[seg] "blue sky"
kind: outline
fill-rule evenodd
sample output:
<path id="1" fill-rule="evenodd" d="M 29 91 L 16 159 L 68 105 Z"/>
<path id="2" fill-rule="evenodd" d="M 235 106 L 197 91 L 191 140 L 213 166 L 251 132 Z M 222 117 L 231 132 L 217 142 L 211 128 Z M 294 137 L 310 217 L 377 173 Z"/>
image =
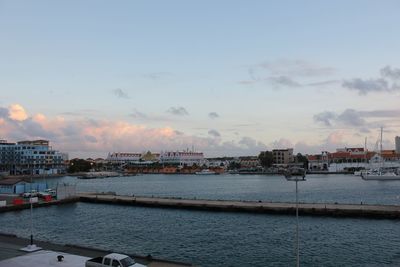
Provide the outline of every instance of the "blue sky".
<path id="1" fill-rule="evenodd" d="M 396 1 L 119 1 L 18 1 L 0 1 L 0 89 L 0 138 L 16 141 L 20 139 L 45 138 L 50 140 L 55 148 L 69 152 L 72 156 L 103 156 L 112 151 L 178 150 L 194 147 L 209 156 L 240 155 L 256 155 L 261 150 L 283 147 L 294 147 L 296 152 L 312 153 L 344 146 L 363 146 L 364 138 L 368 137 L 369 149 L 373 149 L 381 126 L 385 129 L 385 148 L 393 149 L 394 136 L 400 135 L 400 93 L 400 37 L 398 33 L 400 2 Z"/>

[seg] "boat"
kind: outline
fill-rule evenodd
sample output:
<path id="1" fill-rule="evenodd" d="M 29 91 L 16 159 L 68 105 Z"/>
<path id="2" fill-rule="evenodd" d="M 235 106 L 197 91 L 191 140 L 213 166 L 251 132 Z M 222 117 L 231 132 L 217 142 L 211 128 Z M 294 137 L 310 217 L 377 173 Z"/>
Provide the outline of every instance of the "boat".
<path id="1" fill-rule="evenodd" d="M 208 169 L 204 169 L 202 170 L 194 173 L 197 175 L 213 175 L 217 174 L 217 173 Z"/>
<path id="2" fill-rule="evenodd" d="M 364 171 L 365 173 L 365 170 L 359 170 L 361 171 L 356 171 L 352 174 L 356 176 L 361 176 Z"/>
<path id="3" fill-rule="evenodd" d="M 361 173 L 361 175 L 362 179 L 367 180 L 400 180 L 400 175 L 399 175 L 395 172 L 390 171 L 386 171 L 383 169 L 376 172 L 374 172 L 370 173 L 366 172 Z"/>
<path id="4" fill-rule="evenodd" d="M 379 154 L 380 156 L 380 164 L 381 162 L 379 169 L 375 170 L 371 172 L 365 171 L 361 173 L 361 178 L 364 180 L 400 180 L 400 176 L 398 173 L 398 171 L 394 172 L 394 171 L 389 169 L 385 169 L 383 165 L 384 161 L 382 157 L 382 149 L 383 131 L 383 127 L 381 127 L 380 140 L 380 150 Z"/>

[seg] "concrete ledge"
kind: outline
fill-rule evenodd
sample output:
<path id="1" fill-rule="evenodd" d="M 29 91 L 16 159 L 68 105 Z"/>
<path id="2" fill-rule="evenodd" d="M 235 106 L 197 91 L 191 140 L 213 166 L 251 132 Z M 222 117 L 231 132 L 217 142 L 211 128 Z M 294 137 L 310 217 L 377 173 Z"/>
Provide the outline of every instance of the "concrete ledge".
<path id="1" fill-rule="evenodd" d="M 268 202 L 235 201 L 217 200 L 202 200 L 174 198 L 160 198 L 144 197 L 93 195 L 79 194 L 81 202 L 98 203 L 120 205 L 127 205 L 148 207 L 163 208 L 185 209 L 192 210 L 203 210 L 227 212 L 240 212 L 259 213 L 276 214 L 295 215 L 296 203 Z M 353 217 L 383 219 L 400 219 L 400 206 L 390 205 L 341 204 L 309 203 L 299 203 L 299 211 L 300 215 L 319 216 L 344 217 Z"/>
<path id="2" fill-rule="evenodd" d="M 54 200 L 47 202 L 43 202 L 33 203 L 33 207 L 35 208 L 44 207 L 55 205 L 59 205 L 73 203 L 77 202 L 81 199 L 78 197 L 74 197 L 76 198 L 70 198 L 62 200 Z M 0 208 L 0 213 L 4 212 L 13 211 L 17 211 L 27 209 L 31 208 L 30 207 L 30 203 L 23 203 L 25 204 L 15 205 L 9 205 L 1 207 Z"/>

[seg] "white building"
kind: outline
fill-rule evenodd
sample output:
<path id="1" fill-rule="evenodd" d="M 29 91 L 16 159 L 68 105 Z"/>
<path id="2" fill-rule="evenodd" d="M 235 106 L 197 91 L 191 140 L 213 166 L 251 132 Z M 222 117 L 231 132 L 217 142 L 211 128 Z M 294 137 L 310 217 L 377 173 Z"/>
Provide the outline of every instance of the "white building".
<path id="1" fill-rule="evenodd" d="M 109 153 L 106 160 L 109 162 L 114 163 L 121 164 L 130 163 L 134 163 L 139 162 L 142 156 L 142 153 L 131 153 L 119 152 L 115 152 L 113 153 Z"/>
<path id="2" fill-rule="evenodd" d="M 181 166 L 192 166 L 195 164 L 199 166 L 201 166 L 206 163 L 206 161 L 202 152 L 184 151 L 164 151 L 166 152 L 161 152 L 160 157 L 160 163 L 165 164 L 175 164 Z"/>

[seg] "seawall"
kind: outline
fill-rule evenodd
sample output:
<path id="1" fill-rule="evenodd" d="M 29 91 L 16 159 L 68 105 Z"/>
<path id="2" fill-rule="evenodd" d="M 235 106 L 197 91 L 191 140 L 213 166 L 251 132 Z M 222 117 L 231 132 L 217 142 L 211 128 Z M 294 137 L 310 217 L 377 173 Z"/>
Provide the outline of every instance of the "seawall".
<path id="1" fill-rule="evenodd" d="M 263 213 L 272 214 L 282 214 L 295 215 L 296 203 L 268 202 L 237 201 L 219 200 L 202 200 L 192 199 L 170 198 L 139 197 L 131 196 L 106 195 L 90 194 L 85 194 L 81 193 L 79 196 L 82 202 L 111 204 L 139 206 L 161 208 L 172 208 L 179 209 L 202 210 L 236 212 Z M 360 217 L 382 219 L 400 219 L 400 206 L 392 205 L 339 204 L 321 203 L 299 203 L 298 207 L 300 215 L 321 216 L 346 217 Z"/>

